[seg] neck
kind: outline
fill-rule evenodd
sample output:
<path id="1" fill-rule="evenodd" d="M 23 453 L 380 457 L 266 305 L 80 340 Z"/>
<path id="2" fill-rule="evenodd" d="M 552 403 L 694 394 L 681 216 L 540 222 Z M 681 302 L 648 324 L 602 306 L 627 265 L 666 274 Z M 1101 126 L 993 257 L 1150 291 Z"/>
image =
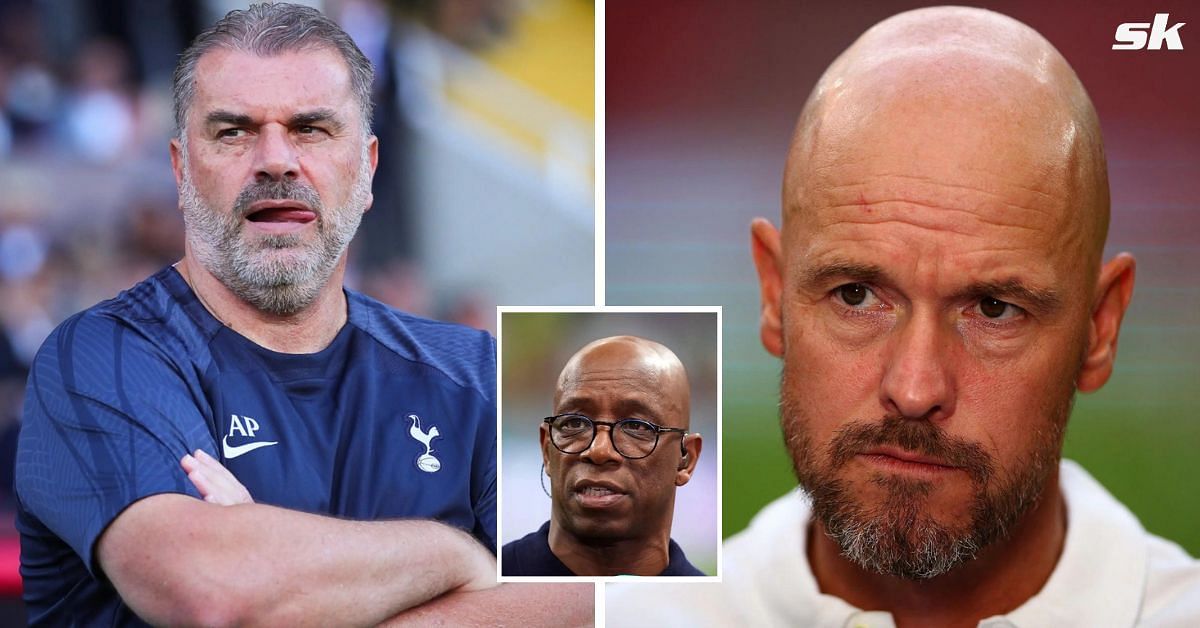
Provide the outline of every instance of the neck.
<path id="1" fill-rule="evenodd" d="M 946 574 L 929 580 L 917 581 L 867 572 L 842 556 L 836 543 L 826 535 L 823 524 L 815 520 L 809 530 L 808 558 L 821 592 L 839 597 L 861 610 L 888 610 L 898 626 L 977 626 L 981 619 L 1013 611 L 1041 590 L 1053 571 L 1063 548 L 1066 532 L 1066 510 L 1058 489 L 1058 474 L 1055 470 L 1038 502 L 1013 529 L 1010 536 L 987 547 L 975 558 Z"/>
<path id="2" fill-rule="evenodd" d="M 666 569 L 669 563 L 669 522 L 660 535 L 631 539 L 609 540 L 582 539 L 567 531 L 552 518 L 549 533 L 549 548 L 561 562 L 576 575 L 599 576 L 631 575 L 656 576 Z"/>
<path id="3" fill-rule="evenodd" d="M 329 345 L 347 320 L 347 305 L 342 285 L 345 268 L 344 255 L 314 301 L 301 311 L 287 315 L 276 315 L 262 311 L 238 297 L 190 254 L 186 254 L 175 267 L 211 314 L 229 328 L 265 348 L 282 353 L 300 354 L 317 352 Z"/>

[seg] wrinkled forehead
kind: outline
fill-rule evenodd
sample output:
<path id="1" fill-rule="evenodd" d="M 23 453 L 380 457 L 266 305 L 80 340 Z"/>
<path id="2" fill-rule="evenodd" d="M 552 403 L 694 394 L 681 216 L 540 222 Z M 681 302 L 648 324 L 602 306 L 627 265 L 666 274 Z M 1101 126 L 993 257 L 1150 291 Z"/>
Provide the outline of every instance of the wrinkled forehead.
<path id="1" fill-rule="evenodd" d="M 321 109 L 334 109 L 342 116 L 358 119 L 349 66 L 337 51 L 327 46 L 308 46 L 268 55 L 221 47 L 205 52 L 196 65 L 195 96 L 187 114 L 192 122 L 201 121 L 214 109 L 240 114 L 257 112 L 266 114 Z"/>
<path id="2" fill-rule="evenodd" d="M 788 239 L 820 234 L 823 228 L 848 220 L 859 220 L 872 209 L 904 211 L 906 216 L 955 230 L 967 223 L 1007 225 L 991 234 L 998 238 L 1021 237 L 1025 245 L 1051 250 L 1069 246 L 1082 256 L 1092 227 L 1085 215 L 1097 207 L 1092 160 L 1069 101 L 1048 74 L 986 55 L 963 54 L 949 59 L 941 52 L 914 50 L 908 53 L 869 60 L 827 83 L 805 129 L 798 131 L 788 168 L 784 202 L 785 222 L 800 223 L 785 234 Z M 989 236 L 985 228 L 975 233 L 986 241 Z"/>

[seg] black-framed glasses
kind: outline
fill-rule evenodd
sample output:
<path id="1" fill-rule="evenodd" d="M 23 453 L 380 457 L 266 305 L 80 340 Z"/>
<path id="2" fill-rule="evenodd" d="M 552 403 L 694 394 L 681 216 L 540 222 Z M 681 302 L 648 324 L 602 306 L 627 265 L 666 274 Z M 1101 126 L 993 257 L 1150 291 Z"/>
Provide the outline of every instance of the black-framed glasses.
<path id="1" fill-rule="evenodd" d="M 551 441 L 558 450 L 567 454 L 580 454 L 592 446 L 597 432 L 596 425 L 609 427 L 611 444 L 616 452 L 628 459 L 638 459 L 647 457 L 655 450 L 661 433 L 668 432 L 677 432 L 682 434 L 680 449 L 686 456 L 686 451 L 683 442 L 689 432 L 685 429 L 663 427 L 642 419 L 632 418 L 621 419 L 614 422 L 597 421 L 581 414 L 567 413 L 542 419 L 549 427 Z"/>

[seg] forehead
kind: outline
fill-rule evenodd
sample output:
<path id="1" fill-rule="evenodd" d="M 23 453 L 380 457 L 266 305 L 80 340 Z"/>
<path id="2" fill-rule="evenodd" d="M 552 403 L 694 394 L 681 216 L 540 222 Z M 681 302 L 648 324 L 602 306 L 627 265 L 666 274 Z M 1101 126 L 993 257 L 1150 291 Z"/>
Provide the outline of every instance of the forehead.
<path id="1" fill-rule="evenodd" d="M 1073 165 L 1078 159 L 1073 122 L 1051 104 L 1054 95 L 1009 76 L 1009 88 L 1026 87 L 1023 97 L 1037 105 L 1029 108 L 1016 97 L 996 94 L 988 87 L 910 84 L 864 80 L 834 89 L 810 138 L 806 158 L 795 163 L 801 183 L 792 187 L 793 198 L 784 198 L 791 223 L 785 235 L 791 252 L 798 251 L 805 264 L 833 256 L 866 255 L 884 267 L 920 254 L 947 270 L 980 271 L 997 267 L 1049 275 L 1076 267 L 1086 248 Z"/>
<path id="2" fill-rule="evenodd" d="M 338 52 L 322 47 L 285 52 L 268 57 L 242 51 L 218 48 L 203 55 L 197 64 L 194 96 L 189 113 L 190 119 L 202 119 L 206 111 L 219 110 L 268 116 L 277 115 L 289 116 L 297 111 L 321 108 L 353 109 L 354 99 L 349 68 Z"/>
<path id="3" fill-rule="evenodd" d="M 631 415 L 661 421 L 675 418 L 669 415 L 679 410 L 671 388 L 670 376 L 654 360 L 643 354 L 619 348 L 615 350 L 592 351 L 576 361 L 564 372 L 556 398 L 556 410 L 600 414 Z"/>

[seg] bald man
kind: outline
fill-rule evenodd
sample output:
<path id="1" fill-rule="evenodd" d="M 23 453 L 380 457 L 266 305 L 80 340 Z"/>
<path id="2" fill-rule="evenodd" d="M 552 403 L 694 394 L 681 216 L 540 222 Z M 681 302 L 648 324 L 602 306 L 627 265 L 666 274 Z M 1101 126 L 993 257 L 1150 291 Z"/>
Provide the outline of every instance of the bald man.
<path id="1" fill-rule="evenodd" d="M 767 350 L 783 359 L 781 423 L 801 488 L 764 508 L 746 530 L 727 541 L 722 586 L 615 589 L 608 596 L 608 625 L 1029 626 L 1200 625 L 1200 566 L 1176 545 L 1148 534 L 1133 516 L 1080 467 L 1061 458 L 1062 440 L 1075 392 L 1098 390 L 1112 373 L 1120 323 L 1132 295 L 1135 261 L 1125 253 L 1100 262 L 1110 214 L 1106 167 L 1096 114 L 1073 69 L 1042 36 L 1010 18 L 979 9 L 940 7 L 899 14 L 866 31 L 822 76 L 799 117 L 785 169 L 782 230 L 759 218 L 752 224 L 752 250 L 761 289 L 761 339 Z"/>
<path id="2" fill-rule="evenodd" d="M 676 488 L 689 482 L 701 452 L 701 434 L 689 433 L 689 384 L 684 366 L 670 349 L 655 342 L 631 336 L 619 336 L 592 341 L 571 357 L 560 374 L 554 397 L 554 416 L 543 418 L 539 433 L 544 465 L 551 482 L 551 519 L 538 530 L 502 548 L 502 573 L 513 576 L 701 576 L 706 575 L 690 564 L 680 547 L 670 537 Z"/>

